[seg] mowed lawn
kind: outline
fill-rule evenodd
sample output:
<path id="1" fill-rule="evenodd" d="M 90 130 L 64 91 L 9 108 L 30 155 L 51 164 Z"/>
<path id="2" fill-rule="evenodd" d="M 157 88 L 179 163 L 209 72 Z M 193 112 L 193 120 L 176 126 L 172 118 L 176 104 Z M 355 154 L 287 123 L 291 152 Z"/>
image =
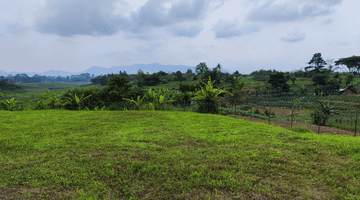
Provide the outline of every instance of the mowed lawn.
<path id="1" fill-rule="evenodd" d="M 31 110 L 29 111 L 0 111 L 0 199 L 360 199 L 359 179 L 360 175 L 360 142 L 358 137 L 327 135 L 285 129 L 280 127 L 217 115 L 175 111 L 79 111 L 57 110 Z"/>

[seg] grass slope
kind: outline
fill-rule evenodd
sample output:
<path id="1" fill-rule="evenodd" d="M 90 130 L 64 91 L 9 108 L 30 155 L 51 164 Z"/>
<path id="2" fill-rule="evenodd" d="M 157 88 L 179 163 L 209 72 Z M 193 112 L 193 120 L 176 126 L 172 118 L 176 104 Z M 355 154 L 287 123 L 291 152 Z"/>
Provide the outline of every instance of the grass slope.
<path id="1" fill-rule="evenodd" d="M 360 192 L 359 181 L 360 173 L 359 138 L 296 132 L 279 127 L 216 115 L 187 112 L 152 111 L 87 111 L 39 110 L 21 112 L 1 111 L 0 136 L 0 199 L 161 199 L 319 199 L 359 199 Z"/>

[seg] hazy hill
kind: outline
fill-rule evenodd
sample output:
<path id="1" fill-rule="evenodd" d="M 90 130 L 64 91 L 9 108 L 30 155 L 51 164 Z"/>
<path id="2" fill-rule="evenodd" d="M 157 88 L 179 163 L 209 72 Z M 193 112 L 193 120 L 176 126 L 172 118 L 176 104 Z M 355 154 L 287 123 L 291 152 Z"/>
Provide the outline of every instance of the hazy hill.
<path id="1" fill-rule="evenodd" d="M 106 68 L 98 66 L 93 66 L 85 71 L 73 72 L 69 72 L 58 70 L 52 70 L 41 73 L 35 72 L 14 72 L 16 71 L 7 72 L 0 70 L 0 76 L 7 76 L 10 74 L 14 76 L 17 74 L 21 74 L 24 73 L 31 77 L 33 77 L 35 74 L 49 76 L 60 76 L 64 77 L 72 75 L 78 75 L 82 73 L 89 73 L 91 77 L 93 73 L 96 76 L 100 75 L 111 74 L 111 73 L 118 74 L 120 70 L 125 71 L 129 74 L 137 74 L 137 71 L 140 69 L 145 73 L 149 72 L 151 74 L 155 72 L 162 71 L 169 73 L 175 72 L 179 70 L 185 74 L 188 69 L 192 69 L 193 72 L 195 72 L 195 66 L 175 65 L 162 65 L 158 63 L 152 63 L 150 64 L 134 64 L 130 66 L 114 66 L 110 68 Z M 221 69 L 222 72 L 230 72 L 229 70 Z M 211 70 L 215 67 L 207 66 Z"/>

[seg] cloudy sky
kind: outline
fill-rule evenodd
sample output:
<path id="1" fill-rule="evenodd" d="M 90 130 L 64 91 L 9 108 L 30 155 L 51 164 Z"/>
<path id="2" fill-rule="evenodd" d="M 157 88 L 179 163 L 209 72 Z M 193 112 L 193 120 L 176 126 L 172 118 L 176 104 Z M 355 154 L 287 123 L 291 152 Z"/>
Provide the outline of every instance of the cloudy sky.
<path id="1" fill-rule="evenodd" d="M 262 69 L 273 69 L 284 72 L 298 70 L 305 67 L 315 53 L 321 53 L 324 60 L 337 59 L 360 54 L 360 1 L 356 0 L 212 0 L 9 0 L 0 2 L 0 71 L 41 72 L 52 70 L 59 70 L 73 72 L 83 71 L 93 66 L 110 67 L 137 64 L 159 63 L 165 65 L 182 65 L 195 66 L 204 61 L 211 70 L 220 62 L 223 69 L 233 72 L 237 70 L 243 74 Z M 336 71 L 349 71 L 345 66 Z"/>

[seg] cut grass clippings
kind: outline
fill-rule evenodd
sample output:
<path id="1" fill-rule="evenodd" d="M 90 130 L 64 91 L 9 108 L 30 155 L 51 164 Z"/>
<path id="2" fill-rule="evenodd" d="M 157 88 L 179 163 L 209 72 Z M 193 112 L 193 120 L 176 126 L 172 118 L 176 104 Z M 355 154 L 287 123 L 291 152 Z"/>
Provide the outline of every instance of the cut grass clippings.
<path id="1" fill-rule="evenodd" d="M 274 126 L 216 115 L 190 112 L 158 111 L 78 111 L 56 110 L 35 110 L 18 112 L 1 111 L 0 136 L 0 199 L 187 199 L 359 199 L 360 191 L 359 182 L 360 172 L 359 157 L 360 145 L 359 138 L 330 135 L 319 135 L 301 130 L 297 132 Z"/>

